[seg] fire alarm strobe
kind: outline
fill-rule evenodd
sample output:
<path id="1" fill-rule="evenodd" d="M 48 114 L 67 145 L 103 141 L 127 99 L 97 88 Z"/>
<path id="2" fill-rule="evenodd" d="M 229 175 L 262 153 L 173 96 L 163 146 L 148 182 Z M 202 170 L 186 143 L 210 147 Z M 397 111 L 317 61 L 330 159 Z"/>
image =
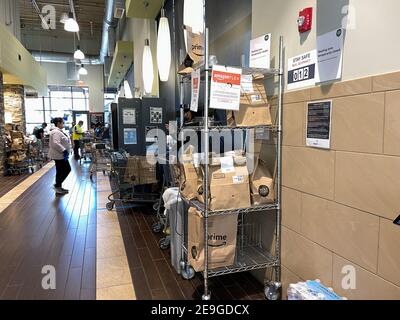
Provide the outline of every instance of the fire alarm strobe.
<path id="1" fill-rule="evenodd" d="M 313 8 L 311 7 L 307 8 L 306 8 L 301 11 L 300 10 L 298 21 L 298 29 L 300 33 L 303 33 L 308 31 L 312 29 L 312 18 Z"/>

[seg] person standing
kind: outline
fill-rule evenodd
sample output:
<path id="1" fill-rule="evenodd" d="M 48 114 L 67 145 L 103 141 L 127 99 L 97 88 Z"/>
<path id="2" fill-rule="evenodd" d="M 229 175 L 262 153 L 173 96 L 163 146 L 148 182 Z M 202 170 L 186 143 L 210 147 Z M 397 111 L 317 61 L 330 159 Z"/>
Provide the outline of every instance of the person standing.
<path id="1" fill-rule="evenodd" d="M 84 123 L 83 121 L 79 121 L 78 124 L 73 127 L 72 138 L 73 138 L 74 154 L 74 159 L 79 161 L 80 157 L 79 151 L 80 147 L 80 143 L 83 136 L 84 132 L 82 127 Z"/>
<path id="2" fill-rule="evenodd" d="M 54 188 L 57 195 L 64 195 L 70 192 L 62 187 L 62 184 L 68 176 L 71 171 L 71 167 L 69 163 L 70 141 L 68 135 L 63 131 L 64 127 L 64 120 L 61 118 L 56 118 L 51 121 L 55 126 L 55 128 L 51 130 L 50 134 L 49 143 L 49 158 L 55 161 L 56 167 L 56 176 Z"/>

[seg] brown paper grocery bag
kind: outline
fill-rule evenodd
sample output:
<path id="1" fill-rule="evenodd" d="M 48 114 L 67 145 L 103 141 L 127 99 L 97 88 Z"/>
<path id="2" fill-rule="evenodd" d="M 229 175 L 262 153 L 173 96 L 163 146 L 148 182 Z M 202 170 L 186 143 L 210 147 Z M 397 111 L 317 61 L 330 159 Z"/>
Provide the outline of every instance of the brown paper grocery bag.
<path id="1" fill-rule="evenodd" d="M 237 237 L 238 214 L 233 215 L 213 216 L 208 218 L 208 239 L 209 261 L 209 269 L 219 268 L 233 265 L 235 261 Z M 204 271 L 204 263 L 205 256 L 204 251 L 205 247 L 204 230 L 204 219 L 201 213 L 194 208 L 190 208 L 188 214 L 188 259 L 190 264 L 196 272 Z"/>
<path id="2" fill-rule="evenodd" d="M 273 203 L 275 202 L 275 191 L 274 178 L 268 169 L 265 162 L 260 159 L 257 164 L 254 172 L 250 179 L 251 197 L 253 205 L 259 205 Z"/>
<path id="3" fill-rule="evenodd" d="M 140 184 L 140 174 L 138 158 L 135 156 L 131 156 L 127 158 L 127 163 L 124 177 L 124 181 L 127 183 L 131 184 L 136 185 Z"/>
<path id="4" fill-rule="evenodd" d="M 138 157 L 139 168 L 140 184 L 142 185 L 153 184 L 157 184 L 158 182 L 156 172 L 156 165 L 152 163 L 149 163 L 147 157 L 145 156 L 142 156 Z"/>

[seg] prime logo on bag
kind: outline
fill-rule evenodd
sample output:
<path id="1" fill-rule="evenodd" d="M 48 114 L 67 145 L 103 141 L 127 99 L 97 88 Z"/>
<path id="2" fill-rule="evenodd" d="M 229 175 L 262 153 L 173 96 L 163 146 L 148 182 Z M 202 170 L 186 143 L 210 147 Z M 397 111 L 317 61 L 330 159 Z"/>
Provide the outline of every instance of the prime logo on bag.
<path id="1" fill-rule="evenodd" d="M 215 234 L 209 234 L 208 237 L 208 246 L 211 247 L 215 248 L 222 247 L 227 245 L 227 240 L 228 236 L 227 235 L 217 234 L 213 233 Z M 217 242 L 211 244 L 210 241 Z M 218 243 L 219 242 L 221 243 Z"/>

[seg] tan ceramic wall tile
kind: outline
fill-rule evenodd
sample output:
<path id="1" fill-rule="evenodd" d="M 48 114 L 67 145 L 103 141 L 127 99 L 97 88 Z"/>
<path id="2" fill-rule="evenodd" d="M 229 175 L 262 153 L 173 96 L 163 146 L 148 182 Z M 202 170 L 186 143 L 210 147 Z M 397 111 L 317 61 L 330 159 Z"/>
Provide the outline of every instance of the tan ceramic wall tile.
<path id="1" fill-rule="evenodd" d="M 283 225 L 291 229 L 300 233 L 301 227 L 301 193 L 295 190 L 284 187 L 282 189 L 282 225 Z"/>
<path id="2" fill-rule="evenodd" d="M 302 206 L 301 210 L 302 214 L 301 227 L 302 234 L 308 238 L 342 256 L 353 261 L 371 271 L 377 273 L 379 217 L 329 201 L 309 195 L 302 194 Z"/>
<path id="3" fill-rule="evenodd" d="M 294 103 L 292 104 L 285 104 L 283 110 L 283 144 L 293 146 L 305 146 L 305 120 L 306 116 L 305 111 L 305 103 Z"/>
<path id="4" fill-rule="evenodd" d="M 304 279 L 321 279 L 326 285 L 330 286 L 332 282 L 332 252 L 307 239 L 295 232 L 283 227 L 282 230 L 282 264 L 299 276 Z"/>
<path id="5" fill-rule="evenodd" d="M 372 78 L 368 77 L 344 82 L 338 82 L 331 85 L 319 86 L 320 87 L 311 88 L 311 100 L 316 100 L 327 99 L 336 97 L 340 97 L 359 94 L 369 93 L 372 89 Z"/>
<path id="6" fill-rule="evenodd" d="M 335 199 L 337 202 L 393 220 L 397 216 L 400 209 L 400 157 L 383 156 L 355 153 L 337 152 L 336 158 Z"/>
<path id="7" fill-rule="evenodd" d="M 380 228 L 379 256 L 378 274 L 384 278 L 390 281 L 399 286 L 400 286 L 400 227 L 396 225 L 390 220 L 385 219 L 381 219 Z"/>
<path id="8" fill-rule="evenodd" d="M 283 184 L 284 186 L 308 193 L 317 195 L 327 199 L 333 199 L 334 189 L 334 170 L 335 152 L 333 151 L 322 150 L 302 147 L 289 147 L 285 146 L 283 149 L 283 160 L 282 164 L 283 168 Z"/>
<path id="9" fill-rule="evenodd" d="M 333 281 L 333 288 L 335 292 L 344 297 L 346 297 L 350 300 L 400 300 L 400 287 L 397 286 L 362 268 L 334 254 Z M 355 268 L 355 276 L 356 284 L 355 282 L 356 289 L 352 290 L 345 290 L 342 285 L 342 281 L 346 275 L 346 269 L 342 269 L 347 266 L 351 266 Z"/>
<path id="10" fill-rule="evenodd" d="M 287 291 L 290 284 L 294 284 L 303 281 L 302 279 L 288 269 L 286 267 L 282 266 L 281 271 L 282 292 L 282 298 L 285 300 L 287 300 Z"/>
<path id="11" fill-rule="evenodd" d="M 288 92 L 287 91 L 284 95 L 283 102 L 286 104 L 301 102 L 307 101 L 311 99 L 310 90 L 311 89 L 307 89 L 303 90 L 300 90 Z"/>
<path id="12" fill-rule="evenodd" d="M 342 98 L 334 99 L 333 104 L 332 135 L 332 148 L 335 150 L 372 153 L 383 153 L 384 110 L 384 102 L 385 100 L 384 93 L 376 93 L 374 94 L 360 95 Z"/>
<path id="13" fill-rule="evenodd" d="M 394 90 L 400 89 L 400 72 L 396 72 L 394 73 L 390 73 L 378 76 L 373 77 L 373 91 L 377 91 Z"/>
<path id="14" fill-rule="evenodd" d="M 385 125 L 384 148 L 384 153 L 394 155 L 400 155 L 400 91 L 386 92 L 385 107 Z"/>

